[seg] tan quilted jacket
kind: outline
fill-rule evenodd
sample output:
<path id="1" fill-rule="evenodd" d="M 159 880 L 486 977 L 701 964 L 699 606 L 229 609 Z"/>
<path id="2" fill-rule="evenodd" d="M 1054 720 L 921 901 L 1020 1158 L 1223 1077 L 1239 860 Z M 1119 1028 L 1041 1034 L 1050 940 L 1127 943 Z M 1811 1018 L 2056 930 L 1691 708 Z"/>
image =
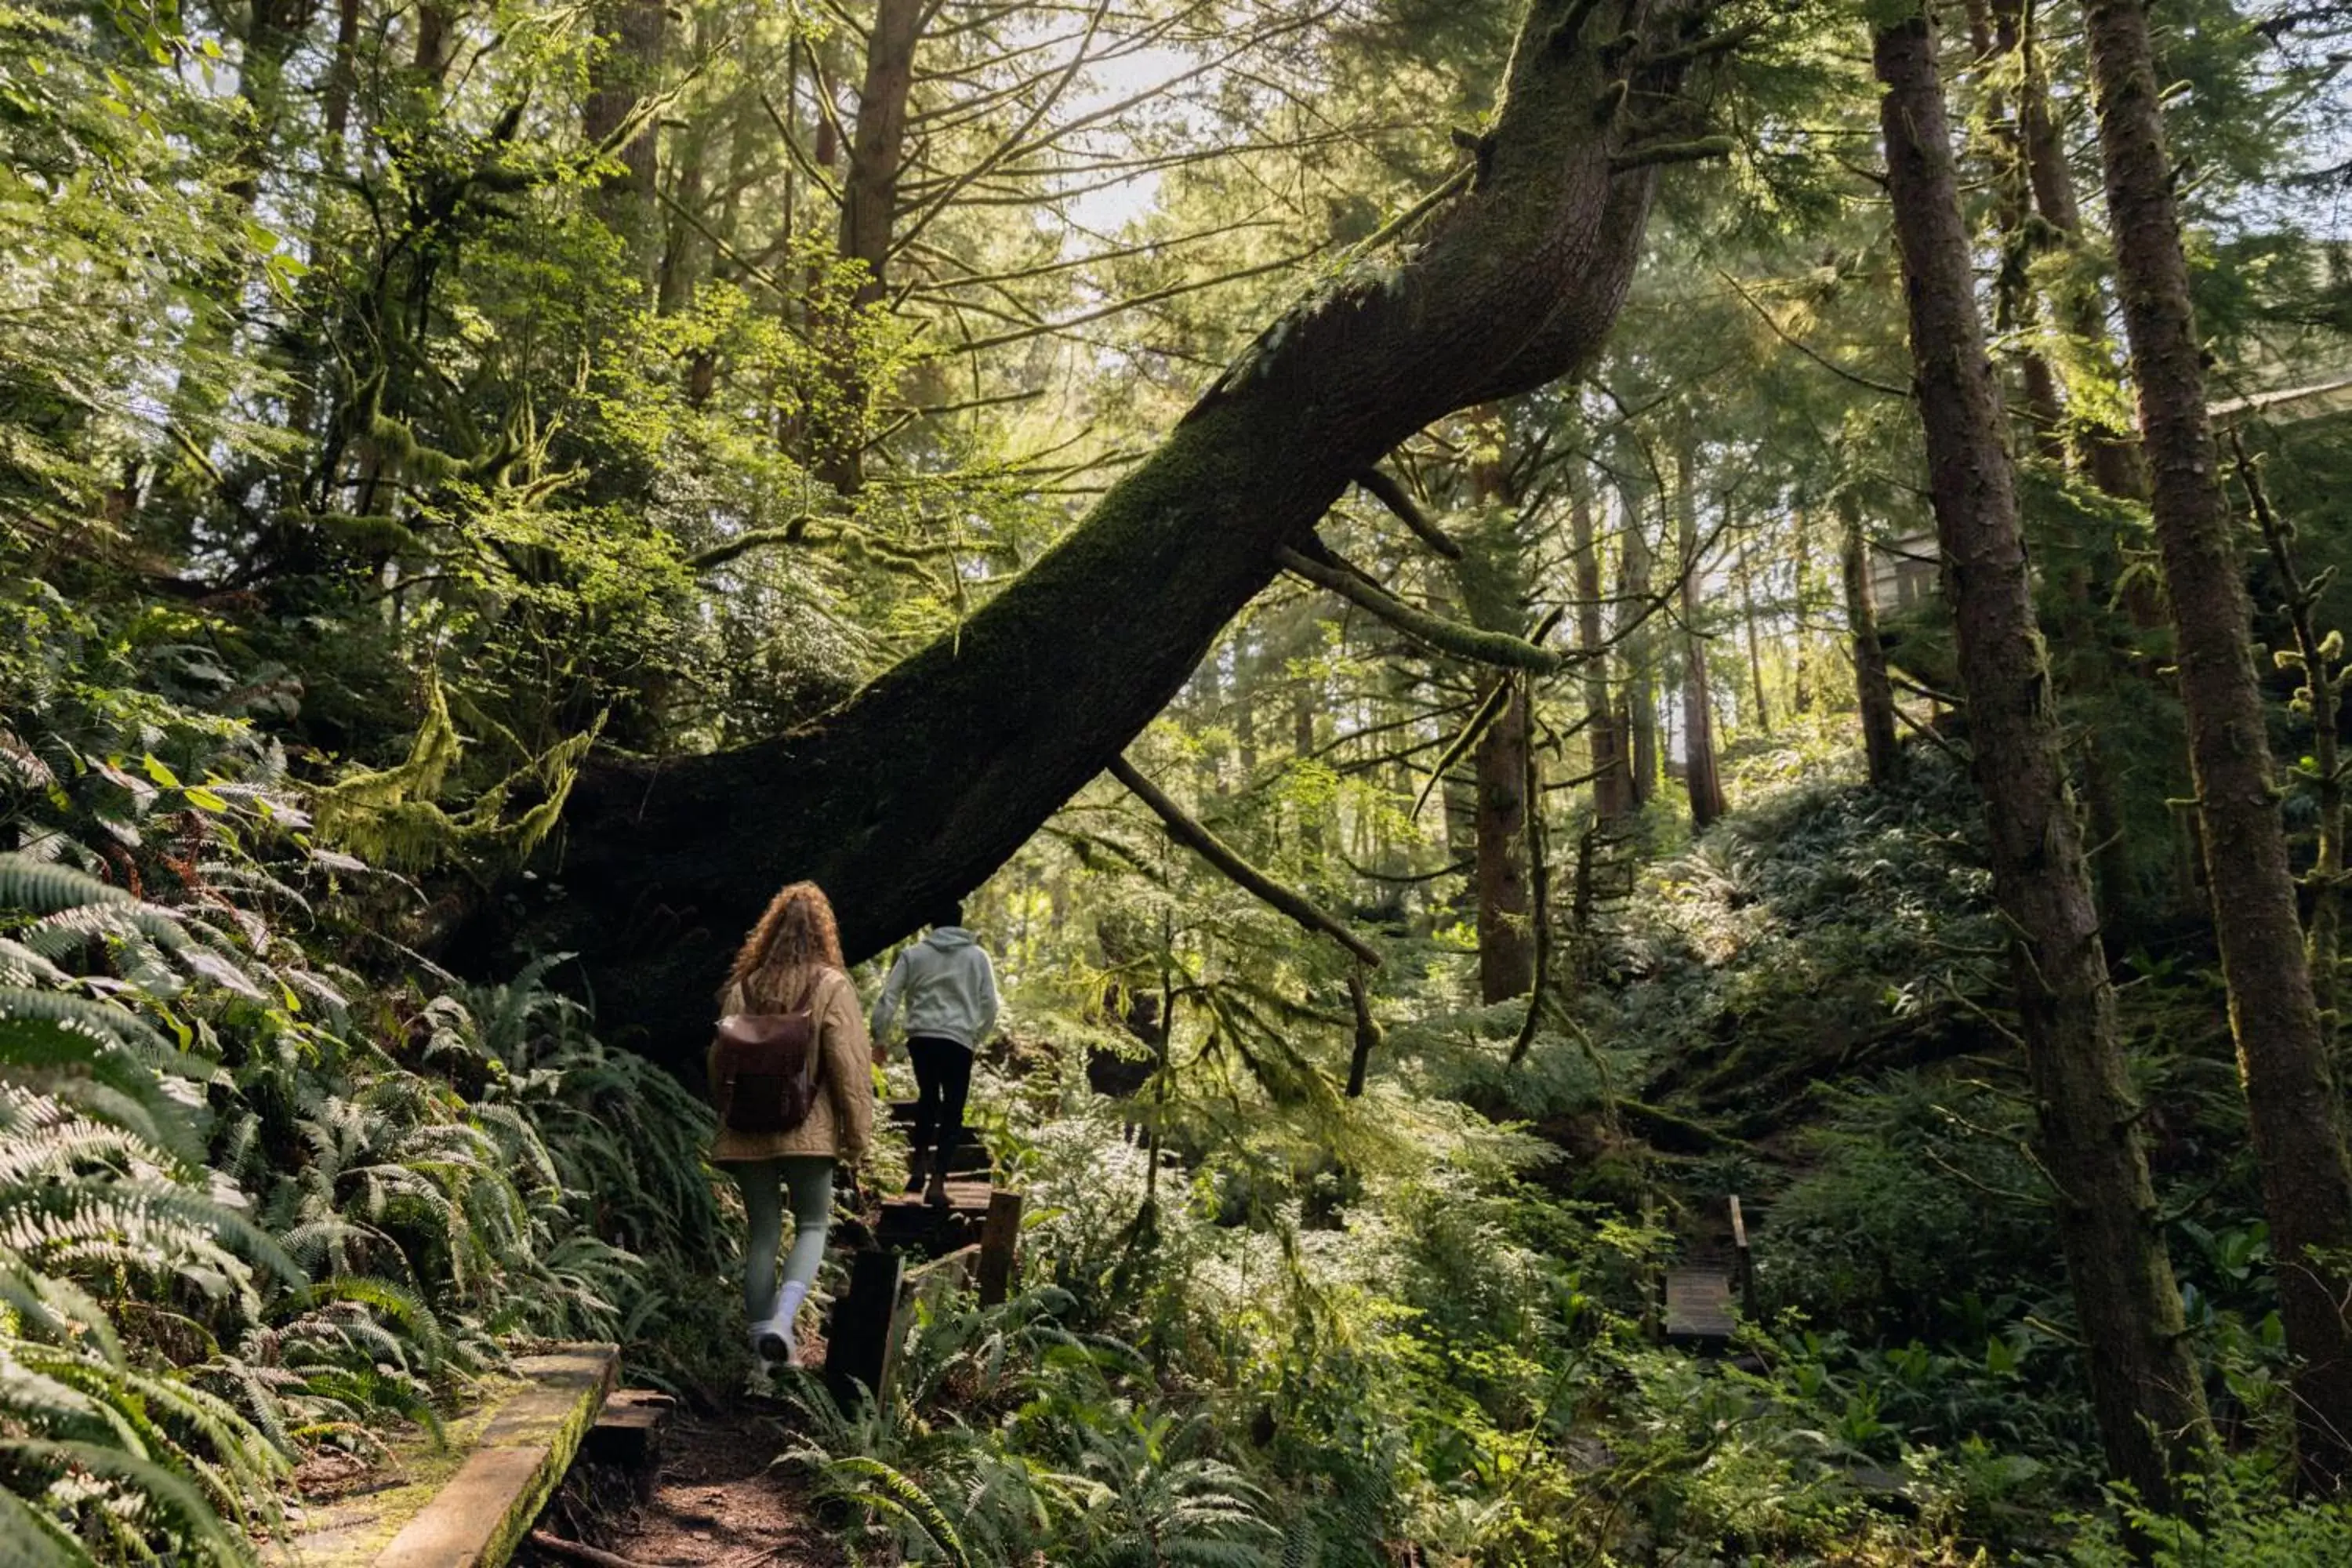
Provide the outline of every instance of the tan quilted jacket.
<path id="1" fill-rule="evenodd" d="M 820 978 L 810 1005 L 816 1020 L 820 1053 L 819 1092 L 804 1122 L 787 1132 L 752 1133 L 719 1128 L 709 1155 L 714 1163 L 759 1161 L 790 1155 L 821 1155 L 855 1163 L 864 1155 L 870 1138 L 873 1117 L 873 1097 L 868 1034 L 854 984 L 842 972 L 827 969 Z M 746 1011 L 740 986 L 731 986 L 722 1000 L 727 1013 Z M 706 1058 L 707 1082 L 716 1080 Z"/>

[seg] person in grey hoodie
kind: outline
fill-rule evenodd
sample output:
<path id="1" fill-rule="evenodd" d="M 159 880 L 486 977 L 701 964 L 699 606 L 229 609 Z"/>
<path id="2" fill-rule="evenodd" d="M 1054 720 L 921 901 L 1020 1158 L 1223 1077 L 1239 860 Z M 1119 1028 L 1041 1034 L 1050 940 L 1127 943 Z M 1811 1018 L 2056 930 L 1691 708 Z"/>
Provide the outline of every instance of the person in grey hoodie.
<path id="1" fill-rule="evenodd" d="M 887 1033 L 901 1013 L 919 1086 L 908 1191 L 924 1190 L 927 1203 L 946 1205 L 946 1168 L 960 1142 L 975 1050 L 995 1024 L 1000 1001 L 991 960 L 964 926 L 960 903 L 941 910 L 924 940 L 900 951 L 873 1010 L 871 1031 L 877 1065 L 886 1059 Z"/>

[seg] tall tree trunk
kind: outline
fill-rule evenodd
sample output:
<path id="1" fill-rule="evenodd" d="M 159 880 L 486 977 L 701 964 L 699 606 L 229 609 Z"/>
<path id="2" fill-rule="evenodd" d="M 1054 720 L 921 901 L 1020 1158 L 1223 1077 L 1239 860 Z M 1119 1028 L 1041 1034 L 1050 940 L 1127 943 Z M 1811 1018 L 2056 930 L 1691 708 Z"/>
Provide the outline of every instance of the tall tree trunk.
<path id="1" fill-rule="evenodd" d="M 2294 530 L 2271 506 L 2266 489 L 2238 430 L 2229 437 L 2237 468 L 2281 585 L 2305 680 L 2295 696 L 2314 721 L 2311 764 L 2316 807 L 2315 858 L 2309 875 L 2312 896 L 2306 939 L 2306 961 L 2323 1027 L 2332 1054 L 2340 1026 L 2339 982 L 2347 801 L 2340 742 L 2346 677 L 2340 648 L 2320 634 L 2315 614 L 2326 581 L 2306 579 L 2294 546 Z"/>
<path id="2" fill-rule="evenodd" d="M 1693 828 L 1703 832 L 1723 815 L 1726 807 L 1719 779 L 1706 642 L 1698 625 L 1703 601 L 1696 497 L 1695 444 L 1686 431 L 1676 461 L 1675 495 L 1678 531 L 1679 593 L 1684 639 L 1684 742 L 1685 784 Z"/>
<path id="3" fill-rule="evenodd" d="M 1972 765 L 1986 805 L 1996 900 L 2012 931 L 2012 980 L 2038 1113 L 2037 1152 L 2050 1179 L 2108 1463 L 2153 1508 L 2169 1508 L 2177 1467 L 2196 1462 L 2210 1433 L 2196 1367 L 2188 1354 L 2181 1303 L 2164 1249 L 2116 1020 L 2115 1006 L 2039 638 L 2008 456 L 2001 445 L 2001 408 L 1978 311 L 1932 32 L 1922 12 L 1874 35 L 1892 209 L 1903 271 L 1931 490 L 1969 709 Z"/>
<path id="4" fill-rule="evenodd" d="M 240 168 L 226 188 L 247 209 L 256 204 L 285 113 L 287 95 L 286 65 L 307 30 L 311 8 L 306 0 L 251 0 L 239 65 L 239 92 L 248 108 L 239 153 Z"/>
<path id="5" fill-rule="evenodd" d="M 1802 715 L 1812 713 L 1816 702 L 1811 613 L 1815 602 L 1812 525 L 1811 506 L 1801 496 L 1791 508 L 1793 616 L 1795 644 L 1791 697 L 1794 712 Z"/>
<path id="6" fill-rule="evenodd" d="M 1990 130 L 1994 238 L 2001 248 L 1993 316 L 1996 331 L 2010 342 L 2021 368 L 2026 421 L 2043 457 L 2062 462 L 2066 454 L 2063 412 L 2056 374 L 2030 332 L 2036 314 L 2027 266 L 2032 247 L 2026 220 L 2032 207 L 2021 114 L 2011 108 L 2007 70 L 2018 53 L 2015 26 L 1997 27 L 1990 0 L 1966 0 L 1975 76 L 1984 98 L 1980 114 Z"/>
<path id="7" fill-rule="evenodd" d="M 885 673 L 843 707 L 799 731 L 721 753 L 645 763 L 599 762 L 574 786 L 561 854 L 565 901 L 533 925 L 532 937 L 582 953 L 607 1024 L 674 1061 L 691 1055 L 725 952 L 782 881 L 812 877 L 834 893 L 847 951 L 861 958 L 906 931 L 939 900 L 970 891 L 1124 747 L 1177 691 L 1224 625 L 1275 577 L 1278 551 L 1298 545 L 1353 479 L 1420 427 L 1459 408 L 1526 392 L 1590 363 L 1615 320 L 1641 247 L 1657 169 L 1627 158 L 1629 125 L 1594 105 L 1675 89 L 1684 66 L 1672 52 L 1685 14 L 1671 6 L 1635 16 L 1635 45 L 1603 47 L 1624 28 L 1572 0 L 1534 0 L 1480 161 L 1484 177 L 1464 182 L 1416 227 L 1413 246 L 1366 277 L 1321 291 L 1265 333 L 1067 536 L 948 636 Z M 1103 605 L 1150 605 L 1149 616 L 1103 616 Z"/>
<path id="8" fill-rule="evenodd" d="M 1499 673 L 1494 679 L 1511 681 L 1514 689 L 1506 710 L 1481 739 L 1475 751 L 1475 884 L 1477 891 L 1477 936 L 1481 999 L 1490 1005 L 1527 994 L 1534 984 L 1535 955 L 1526 860 L 1528 840 L 1528 718 L 1524 680 Z"/>
<path id="9" fill-rule="evenodd" d="M 237 90 L 246 106 L 236 138 L 235 172 L 224 187 L 247 215 L 259 204 L 264 179 L 276 161 L 279 131 L 287 108 L 286 63 L 299 46 L 310 15 L 305 0 L 250 0 L 246 29 L 238 46 Z M 225 259 L 201 268 L 199 286 L 188 292 L 185 331 L 191 353 L 230 353 L 248 346 L 238 342 L 247 316 L 243 305 L 251 276 L 239 259 Z M 229 391 L 211 376 L 179 376 L 169 400 L 165 449 L 200 453 L 212 440 L 211 424 L 222 415 Z M 149 495 L 152 499 L 175 488 L 168 479 L 194 489 L 215 489 L 220 478 L 205 463 L 182 459 L 164 469 Z"/>
<path id="10" fill-rule="evenodd" d="M 1311 797 L 1297 805 L 1299 858 L 1305 878 L 1311 882 L 1319 878 L 1324 861 L 1326 811 L 1324 805 Z M 1292 711 L 1294 756 L 1305 758 L 1316 748 L 1318 682 L 1302 678 L 1294 686 Z"/>
<path id="11" fill-rule="evenodd" d="M 1636 811 L 1654 797 L 1661 771 L 1654 662 L 1655 638 L 1646 620 L 1633 628 L 1622 645 L 1626 671 L 1626 712 L 1623 729 L 1631 744 L 1627 799 Z M 1622 491 L 1624 522 L 1621 558 L 1619 602 L 1623 615 L 1646 617 L 1654 587 L 1654 558 L 1636 495 Z"/>
<path id="12" fill-rule="evenodd" d="M 1748 539 L 1743 535 L 1738 547 L 1737 566 L 1750 677 L 1755 726 L 1759 733 L 1769 736 L 1772 731 L 1760 654 L 1760 642 Z"/>
<path id="13" fill-rule="evenodd" d="M 1851 491 L 1840 491 L 1835 503 L 1842 524 L 1842 566 L 1852 657 L 1868 777 L 1874 788 L 1886 789 L 1899 778 L 1902 767 L 1895 700 L 1879 631 L 1866 539 L 1860 505 Z"/>
<path id="14" fill-rule="evenodd" d="M 1482 999 L 1489 1005 L 1528 994 L 1535 983 L 1535 945 L 1528 886 L 1529 712 L 1524 682 L 1515 682 L 1507 707 L 1482 735 L 1474 752 L 1474 807 L 1477 937 Z M 1501 457 L 1508 437 L 1496 409 L 1482 408 L 1474 422 L 1483 427 L 1480 446 L 1499 456 L 1472 461 L 1468 478 L 1477 522 L 1461 539 L 1463 553 L 1455 567 L 1465 617 L 1477 629 L 1524 636 L 1528 629 L 1526 569 L 1515 519 L 1516 502 Z"/>
<path id="15" fill-rule="evenodd" d="M 2054 367 L 2032 338 L 2037 309 L 2028 265 L 2041 240 L 2031 219 L 2039 200 L 2044 233 L 2054 231 L 2060 244 L 2077 244 L 2080 220 L 2063 147 L 2056 141 L 2037 57 L 2026 45 L 2021 0 L 1974 0 L 1969 12 L 1980 56 L 2015 87 L 2014 109 L 1996 91 L 1987 111 L 1995 123 L 1996 222 L 2004 254 L 1996 295 L 1996 327 L 2017 342 L 2029 424 L 2041 457 L 2067 463 L 2107 495 L 2128 499 L 2141 494 L 2137 461 L 2122 434 L 2087 414 L 2106 400 L 2077 385 L 2078 418 L 2069 424 Z M 2101 710 L 2123 700 L 2117 689 L 2124 670 L 2094 611 L 2097 578 L 2112 578 L 2118 553 L 2112 526 L 2101 519 L 2083 518 L 2065 569 L 2055 671 L 2062 688 Z M 2090 830 L 2090 855 L 2100 906 L 2109 928 L 2132 923 L 2138 904 L 2116 767 L 2093 725 L 2080 726 L 2079 772 Z M 2066 328 L 2079 341 L 2078 360 L 2110 366 L 2103 305 L 2095 280 L 2080 275 L 2067 279 L 2059 308 Z"/>
<path id="16" fill-rule="evenodd" d="M 361 0 L 337 0 L 337 30 L 326 81 L 322 117 L 324 162 L 328 174 L 340 174 L 343 169 L 352 100 L 357 83 L 357 48 L 361 20 Z"/>
<path id="17" fill-rule="evenodd" d="M 685 134 L 677 154 L 676 204 L 683 211 L 660 225 L 661 241 L 655 295 L 656 313 L 665 317 L 677 314 L 690 309 L 704 271 L 707 241 L 682 215 L 689 212 L 699 216 L 704 196 L 709 126 L 698 124 Z"/>
<path id="18" fill-rule="evenodd" d="M 1603 576 L 1600 546 L 1596 538 L 1589 483 L 1580 472 L 1573 479 L 1570 500 L 1580 648 L 1585 655 L 1582 681 L 1594 816 L 1601 823 L 1618 822 L 1631 811 L 1629 768 L 1609 685 L 1602 613 Z"/>
<path id="19" fill-rule="evenodd" d="M 2153 494 L 2152 511 L 2168 595 L 2212 903 L 2274 1254 L 2288 1350 L 2302 1362 L 2293 1375 L 2299 1467 L 2307 1482 L 2333 1486 L 2352 1468 L 2352 1332 L 2342 1304 L 2352 1287 L 2342 1262 L 2352 1250 L 2352 1166 L 2346 1160 L 2326 1048 L 2307 970 L 2268 744 L 2263 697 L 2252 664 L 2251 611 L 2217 468 L 2146 14 L 2137 0 L 2093 0 L 2084 10 L 2116 260 Z"/>
<path id="20" fill-rule="evenodd" d="M 656 291 L 661 227 L 654 210 L 657 167 L 657 126 L 641 112 L 645 100 L 657 87 L 662 65 L 667 7 L 663 0 L 602 0 L 594 13 L 599 48 L 591 61 L 589 89 L 583 108 L 583 130 L 592 145 L 609 146 L 635 119 L 642 121 L 615 151 L 623 167 L 602 181 L 593 202 L 599 217 L 623 242 L 629 270 L 650 304 Z"/>
<path id="21" fill-rule="evenodd" d="M 2081 246 L 2082 220 L 2064 144 L 2053 116 L 2040 56 L 2026 35 L 2026 0 L 1992 0 L 1997 50 L 2018 57 L 2016 114 L 2027 178 L 2036 209 L 2065 247 Z M 2075 464 L 2105 494 L 2137 499 L 2146 494 L 2145 478 L 2128 433 L 2101 421 L 2095 412 L 2104 400 L 2077 386 L 2069 399 L 2065 442 Z M 2095 272 L 2080 270 L 2057 290 L 2053 303 L 2057 327 L 2076 341 L 2078 353 L 2105 366 L 2112 363 L 2105 302 Z"/>
<path id="22" fill-rule="evenodd" d="M 436 95 L 453 61 L 456 44 L 456 7 L 443 0 L 420 0 L 416 13 L 416 26 L 412 68 Z"/>
<path id="23" fill-rule="evenodd" d="M 914 79 L 914 59 L 929 0 L 879 0 L 869 38 L 865 73 L 844 188 L 838 246 L 843 259 L 862 263 L 865 269 L 849 302 L 852 311 L 864 311 L 884 302 L 903 161 L 908 107 Z M 834 393 L 839 404 L 820 425 L 816 465 L 820 476 L 846 493 L 861 486 L 867 405 L 873 396 L 844 333 L 835 345 Z"/>

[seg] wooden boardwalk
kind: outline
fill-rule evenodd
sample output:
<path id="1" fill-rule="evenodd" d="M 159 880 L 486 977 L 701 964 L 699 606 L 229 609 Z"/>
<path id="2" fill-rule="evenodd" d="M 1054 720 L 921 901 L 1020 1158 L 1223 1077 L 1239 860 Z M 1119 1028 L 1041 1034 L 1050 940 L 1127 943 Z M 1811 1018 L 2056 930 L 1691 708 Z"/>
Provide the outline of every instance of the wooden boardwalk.
<path id="1" fill-rule="evenodd" d="M 1665 1277 L 1665 1339 L 1670 1342 L 1721 1342 L 1729 1341 L 1737 1325 L 1731 1272 L 1727 1267 L 1701 1265 L 1671 1269 Z"/>
<path id="2" fill-rule="evenodd" d="M 1695 1244 L 1684 1263 L 1665 1272 L 1663 1335 L 1667 1342 L 1719 1349 L 1732 1339 L 1743 1310 L 1752 1316 L 1754 1310 L 1754 1282 L 1746 1216 L 1739 1198 L 1734 1195 L 1727 1204 L 1728 1230 Z"/>
<path id="3" fill-rule="evenodd" d="M 874 1239 L 878 1246 L 935 1258 L 978 1242 L 988 1212 L 992 1188 L 992 1173 L 989 1153 L 976 1133 L 967 1127 L 962 1141 L 948 1158 L 947 1206 L 927 1205 L 921 1193 L 899 1193 L 884 1198 Z M 900 1127 L 912 1126 L 914 1102 L 898 1101 L 889 1105 L 890 1119 Z"/>

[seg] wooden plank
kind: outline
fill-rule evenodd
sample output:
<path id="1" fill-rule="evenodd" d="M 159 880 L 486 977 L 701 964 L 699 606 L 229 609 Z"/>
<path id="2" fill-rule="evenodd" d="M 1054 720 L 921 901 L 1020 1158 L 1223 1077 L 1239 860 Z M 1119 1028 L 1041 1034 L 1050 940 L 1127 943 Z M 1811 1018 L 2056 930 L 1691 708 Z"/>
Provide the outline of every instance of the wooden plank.
<path id="1" fill-rule="evenodd" d="M 1021 1192 L 998 1191 L 992 1194 L 982 1234 L 978 1271 L 979 1303 L 984 1307 L 999 1305 L 1008 1298 L 1018 1265 L 1018 1243 L 1024 1200 Z"/>
<path id="2" fill-rule="evenodd" d="M 617 1346 L 584 1343 L 515 1360 L 513 1383 L 472 1418 L 453 1426 L 451 1464 L 440 1466 L 437 1455 L 420 1451 L 411 1462 L 419 1473 L 404 1483 L 354 1496 L 312 1514 L 291 1540 L 265 1547 L 265 1561 L 310 1568 L 502 1568 L 569 1467 L 612 1386 L 619 1360 Z"/>
<path id="3" fill-rule="evenodd" d="M 936 1278 L 952 1278 L 960 1282 L 968 1277 L 977 1261 L 980 1248 L 973 1243 L 930 1259 L 906 1272 L 901 1286 L 902 1300 L 909 1300 L 918 1287 Z"/>
<path id="4" fill-rule="evenodd" d="M 884 1395 L 895 1341 L 903 1261 L 895 1250 L 875 1249 L 853 1253 L 850 1285 L 835 1303 L 828 1337 L 824 1383 L 837 1404 L 845 1412 L 854 1407 L 861 1384 L 878 1402 Z"/>
<path id="5" fill-rule="evenodd" d="M 1728 1341 L 1736 1327 L 1729 1275 L 1722 1268 L 1686 1268 L 1669 1270 L 1666 1279 L 1665 1339 Z"/>
<path id="6" fill-rule="evenodd" d="M 1742 1312 L 1752 1320 L 1758 1316 L 1757 1297 L 1753 1258 L 1741 1200 L 1738 1194 L 1729 1196 L 1729 1209 L 1735 1252 L 1735 1279 Z"/>
<path id="7" fill-rule="evenodd" d="M 658 1452 L 660 1438 L 675 1411 L 676 1399 L 656 1391 L 618 1390 L 608 1398 L 587 1436 L 581 1453 L 590 1460 L 645 1472 L 641 1479 L 647 1481 Z"/>

